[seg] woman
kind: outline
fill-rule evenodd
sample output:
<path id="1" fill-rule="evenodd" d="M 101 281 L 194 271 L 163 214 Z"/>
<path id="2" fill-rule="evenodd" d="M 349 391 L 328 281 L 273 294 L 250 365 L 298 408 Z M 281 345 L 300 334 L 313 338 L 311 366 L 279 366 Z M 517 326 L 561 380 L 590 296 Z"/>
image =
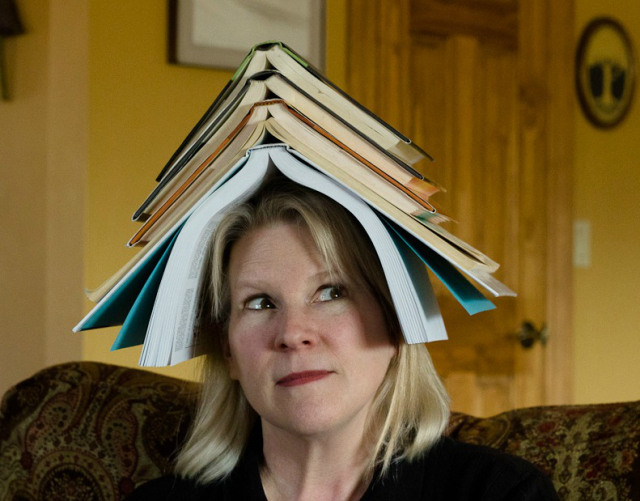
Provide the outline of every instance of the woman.
<path id="1" fill-rule="evenodd" d="M 226 216 L 212 239 L 210 295 L 216 334 L 210 337 L 201 399 L 192 432 L 178 459 L 176 475 L 151 482 L 136 491 L 131 499 L 303 499 L 318 500 L 385 499 L 556 499 L 551 483 L 525 461 L 441 438 L 449 417 L 448 399 L 424 345 L 405 345 L 382 269 L 370 241 L 356 220 L 342 207 L 320 194 L 277 176 L 249 201 Z"/>

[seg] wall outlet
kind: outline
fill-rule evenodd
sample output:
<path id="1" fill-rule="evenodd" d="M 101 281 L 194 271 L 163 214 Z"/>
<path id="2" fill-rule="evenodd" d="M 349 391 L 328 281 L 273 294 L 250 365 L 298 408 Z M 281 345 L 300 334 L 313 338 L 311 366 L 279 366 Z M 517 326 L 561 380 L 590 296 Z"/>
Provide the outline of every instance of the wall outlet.
<path id="1" fill-rule="evenodd" d="M 585 219 L 575 219 L 573 225 L 573 263 L 575 268 L 589 268 L 591 265 L 591 224 L 589 220 Z"/>

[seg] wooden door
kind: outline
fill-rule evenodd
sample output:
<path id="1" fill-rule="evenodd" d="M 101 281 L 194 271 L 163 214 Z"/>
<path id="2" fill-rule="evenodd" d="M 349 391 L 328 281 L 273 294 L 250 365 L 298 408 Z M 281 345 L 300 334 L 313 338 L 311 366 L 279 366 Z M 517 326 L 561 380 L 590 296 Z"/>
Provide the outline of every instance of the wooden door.
<path id="1" fill-rule="evenodd" d="M 434 199 L 458 221 L 448 228 L 502 264 L 496 276 L 519 293 L 516 299 L 497 299 L 497 310 L 469 317 L 442 286 L 437 291 L 451 340 L 428 346 L 451 395 L 454 410 L 487 416 L 514 407 L 570 401 L 571 368 L 571 201 L 572 82 L 571 77 L 571 3 L 546 0 L 353 0 L 349 3 L 348 92 L 430 152 L 436 161 L 417 166 L 449 190 Z M 538 342 L 526 350 L 515 336 L 524 320 L 548 330 L 548 343 Z"/>

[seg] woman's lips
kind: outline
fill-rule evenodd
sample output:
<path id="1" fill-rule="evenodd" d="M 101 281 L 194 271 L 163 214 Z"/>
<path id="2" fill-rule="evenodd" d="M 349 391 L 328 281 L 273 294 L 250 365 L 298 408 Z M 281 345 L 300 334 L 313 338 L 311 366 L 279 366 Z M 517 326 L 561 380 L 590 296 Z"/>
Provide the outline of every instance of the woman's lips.
<path id="1" fill-rule="evenodd" d="M 277 385 L 287 387 L 301 385 L 316 381 L 325 377 L 332 373 L 331 371 L 321 370 L 314 370 L 312 371 L 307 371 L 292 373 L 282 378 L 277 381 Z"/>

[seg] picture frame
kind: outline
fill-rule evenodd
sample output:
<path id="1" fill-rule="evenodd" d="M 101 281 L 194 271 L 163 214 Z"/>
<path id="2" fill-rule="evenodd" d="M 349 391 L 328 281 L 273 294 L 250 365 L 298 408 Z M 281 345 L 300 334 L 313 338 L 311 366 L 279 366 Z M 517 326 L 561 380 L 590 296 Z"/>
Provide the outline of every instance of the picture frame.
<path id="1" fill-rule="evenodd" d="M 170 63 L 181 65 L 233 70 L 239 66 L 245 56 L 254 45 L 271 40 L 283 41 L 319 70 L 324 70 L 325 36 L 325 0 L 239 0 L 168 0 L 168 58 Z"/>
<path id="2" fill-rule="evenodd" d="M 633 99 L 636 75 L 635 56 L 631 40 L 621 23 L 611 17 L 599 17 L 594 19 L 585 27 L 579 40 L 576 56 L 575 77 L 578 97 L 584 114 L 592 124 L 600 128 L 612 128 L 622 121 L 630 109 Z"/>

